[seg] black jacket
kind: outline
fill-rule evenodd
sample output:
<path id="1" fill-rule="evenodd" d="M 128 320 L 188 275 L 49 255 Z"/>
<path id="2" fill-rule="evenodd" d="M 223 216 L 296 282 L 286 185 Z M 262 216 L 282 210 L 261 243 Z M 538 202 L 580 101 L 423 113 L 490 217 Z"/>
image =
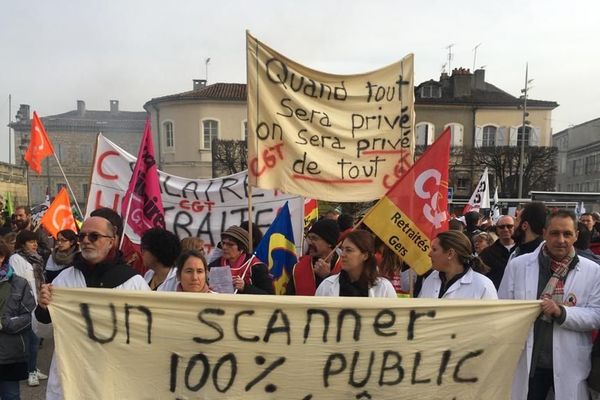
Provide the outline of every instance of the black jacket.
<path id="1" fill-rule="evenodd" d="M 490 246 L 482 251 L 479 257 L 490 269 L 486 276 L 494 283 L 494 286 L 498 289 L 502 280 L 505 269 L 512 251 L 516 247 L 512 247 L 511 251 L 507 250 L 505 246 L 498 239 Z"/>
<path id="2" fill-rule="evenodd" d="M 27 361 L 28 355 L 29 332 L 31 329 L 31 314 L 35 307 L 35 300 L 29 284 L 25 279 L 13 274 L 9 279 L 0 282 L 0 285 L 10 285 L 10 293 L 5 304 L 3 313 L 0 317 L 0 322 L 2 326 L 0 329 L 0 364 L 12 364 Z"/>

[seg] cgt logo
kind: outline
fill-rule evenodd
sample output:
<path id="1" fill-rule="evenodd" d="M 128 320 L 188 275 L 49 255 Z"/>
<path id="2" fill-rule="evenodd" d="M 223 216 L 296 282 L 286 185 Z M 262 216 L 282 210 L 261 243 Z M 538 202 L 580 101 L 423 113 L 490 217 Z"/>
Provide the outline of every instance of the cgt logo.
<path id="1" fill-rule="evenodd" d="M 442 223 L 447 219 L 447 215 L 445 211 L 438 208 L 438 203 L 442 195 L 439 190 L 441 182 L 441 173 L 435 169 L 429 169 L 422 172 L 416 179 L 414 185 L 414 190 L 418 197 L 425 200 L 431 200 L 423 206 L 423 214 L 429 222 L 433 224 L 436 229 L 442 228 Z M 433 194 L 426 190 L 425 187 L 426 183 L 433 178 L 436 190 Z"/>

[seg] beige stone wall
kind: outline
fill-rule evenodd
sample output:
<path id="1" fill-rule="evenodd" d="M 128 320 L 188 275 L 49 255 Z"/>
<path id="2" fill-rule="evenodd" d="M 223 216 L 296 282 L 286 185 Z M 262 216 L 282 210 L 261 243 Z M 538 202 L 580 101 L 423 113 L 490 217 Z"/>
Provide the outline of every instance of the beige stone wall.
<path id="1" fill-rule="evenodd" d="M 476 114 L 475 125 L 482 127 L 489 124 L 508 128 L 517 128 L 521 126 L 523 121 L 523 111 L 513 108 L 496 108 L 492 109 L 478 109 Z M 539 142 L 540 146 L 552 146 L 551 123 L 551 110 L 528 109 L 529 115 L 527 119 L 533 127 L 540 129 Z"/>
<path id="2" fill-rule="evenodd" d="M 212 178 L 211 157 L 210 150 L 204 149 L 202 137 L 203 131 L 203 121 L 207 119 L 217 120 L 219 124 L 219 139 L 239 140 L 243 139 L 243 124 L 247 119 L 247 107 L 245 102 L 176 101 L 157 104 L 160 123 L 161 154 L 160 159 L 161 169 L 171 174 L 191 178 Z M 173 122 L 174 140 L 174 149 L 166 148 L 164 125 L 168 121 Z M 158 132 L 157 119 L 157 110 L 151 105 L 148 109 L 151 115 L 152 132 Z"/>
<path id="3" fill-rule="evenodd" d="M 24 205 L 28 204 L 27 193 L 26 177 L 24 168 L 6 163 L 0 162 L 0 193 L 5 199 L 9 192 L 14 206 L 19 205 Z"/>

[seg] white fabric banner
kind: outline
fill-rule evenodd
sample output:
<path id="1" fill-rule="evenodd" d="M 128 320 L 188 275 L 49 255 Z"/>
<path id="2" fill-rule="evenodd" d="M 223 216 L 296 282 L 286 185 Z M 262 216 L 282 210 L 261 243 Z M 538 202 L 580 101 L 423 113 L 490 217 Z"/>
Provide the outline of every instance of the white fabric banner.
<path id="1" fill-rule="evenodd" d="M 238 225 L 248 218 L 248 206 L 247 171 L 215 179 L 190 179 L 172 175 L 159 171 L 160 186 L 165 213 L 166 228 L 182 238 L 190 236 L 199 237 L 213 247 L 220 241 L 220 232 L 232 225 Z M 121 202 L 129 184 L 136 158 L 100 134 L 97 140 L 97 146 L 90 191 L 88 196 L 86 216 L 93 210 L 99 207 L 107 207 L 117 210 L 121 210 Z M 296 247 L 300 250 L 303 232 L 304 201 L 302 197 L 289 195 L 277 191 L 252 188 L 252 203 L 254 211 L 254 221 L 264 233 L 274 219 L 279 208 L 288 200 L 291 215 Z M 128 233 L 128 237 L 138 244 L 139 238 Z"/>

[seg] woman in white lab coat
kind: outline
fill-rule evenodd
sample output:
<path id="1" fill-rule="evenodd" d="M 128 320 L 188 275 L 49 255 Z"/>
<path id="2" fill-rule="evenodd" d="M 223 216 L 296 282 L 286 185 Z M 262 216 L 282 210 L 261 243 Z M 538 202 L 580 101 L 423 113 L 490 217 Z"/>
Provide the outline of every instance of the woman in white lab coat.
<path id="1" fill-rule="evenodd" d="M 432 242 L 429 256 L 432 263 L 433 271 L 424 281 L 419 297 L 426 298 L 483 299 L 498 299 L 497 292 L 491 280 L 482 274 L 487 268 L 478 257 L 474 256 L 472 246 L 468 237 L 459 231 L 452 230 L 440 233 Z"/>

